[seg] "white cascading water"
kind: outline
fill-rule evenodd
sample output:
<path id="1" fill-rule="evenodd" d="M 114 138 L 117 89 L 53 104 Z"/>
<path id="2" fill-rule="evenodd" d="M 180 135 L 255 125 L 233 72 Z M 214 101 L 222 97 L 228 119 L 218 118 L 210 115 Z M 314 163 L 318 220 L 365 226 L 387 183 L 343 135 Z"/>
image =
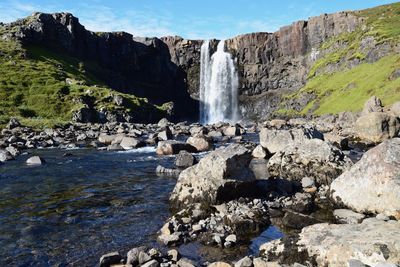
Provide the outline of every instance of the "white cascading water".
<path id="1" fill-rule="evenodd" d="M 204 124 L 210 124 L 220 122 L 235 122 L 239 119 L 238 104 L 238 75 L 232 57 L 228 52 L 225 52 L 225 41 L 221 40 L 217 46 L 217 50 L 210 58 L 210 50 L 209 52 L 210 41 L 205 41 L 201 48 L 201 59 L 200 82 L 200 121 Z"/>

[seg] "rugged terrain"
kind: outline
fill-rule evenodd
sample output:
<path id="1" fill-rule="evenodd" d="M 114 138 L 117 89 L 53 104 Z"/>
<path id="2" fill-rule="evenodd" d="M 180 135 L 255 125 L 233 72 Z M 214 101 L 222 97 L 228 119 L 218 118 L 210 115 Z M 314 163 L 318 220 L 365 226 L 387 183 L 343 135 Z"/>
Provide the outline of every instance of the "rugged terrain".
<path id="1" fill-rule="evenodd" d="M 156 107 L 168 102 L 160 111 L 170 113 L 174 119 L 197 119 L 199 90 L 200 50 L 203 40 L 187 40 L 180 37 L 140 38 L 124 32 L 97 33 L 86 30 L 73 15 L 66 13 L 47 14 L 35 13 L 29 17 L 10 24 L 0 24 L 1 77 L 2 111 L 3 124 L 11 116 L 44 120 L 67 121 L 73 118 L 78 121 L 151 121 L 160 118 Z M 226 40 L 227 47 L 236 60 L 240 79 L 240 110 L 245 118 L 255 119 L 263 117 L 282 116 L 318 115 L 346 111 L 360 111 L 364 102 L 373 95 L 380 97 L 386 106 L 400 99 L 400 65 L 399 60 L 400 2 L 365 10 L 327 14 L 296 22 L 273 33 L 254 33 L 242 35 Z M 126 101 L 115 100 L 119 103 L 116 113 L 110 95 L 121 95 Z M 145 97 L 150 104 L 134 104 L 141 108 L 133 113 L 132 102 L 136 102 Z M 213 40 L 212 44 L 214 51 L 219 40 Z"/>

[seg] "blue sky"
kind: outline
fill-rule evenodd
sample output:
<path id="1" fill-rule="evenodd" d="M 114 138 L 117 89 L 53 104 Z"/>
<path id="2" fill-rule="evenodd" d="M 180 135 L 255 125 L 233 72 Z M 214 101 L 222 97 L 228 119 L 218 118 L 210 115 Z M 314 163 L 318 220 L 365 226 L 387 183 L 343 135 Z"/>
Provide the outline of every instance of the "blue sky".
<path id="1" fill-rule="evenodd" d="M 362 9 L 396 1 L 376 0 L 284 0 L 195 0 L 116 0 L 112 1 L 98 0 L 72 0 L 68 1 L 42 0 L 0 0 L 0 21 L 7 22 L 29 15 L 34 11 L 49 12 L 58 12 L 65 11 L 73 13 L 87 29 L 95 31 L 126 31 L 136 36 L 152 36 L 179 35 L 186 38 L 197 39 L 207 39 L 214 38 L 223 39 L 250 32 L 263 31 L 273 32 L 281 27 L 295 21 L 322 14 L 345 10 Z"/>

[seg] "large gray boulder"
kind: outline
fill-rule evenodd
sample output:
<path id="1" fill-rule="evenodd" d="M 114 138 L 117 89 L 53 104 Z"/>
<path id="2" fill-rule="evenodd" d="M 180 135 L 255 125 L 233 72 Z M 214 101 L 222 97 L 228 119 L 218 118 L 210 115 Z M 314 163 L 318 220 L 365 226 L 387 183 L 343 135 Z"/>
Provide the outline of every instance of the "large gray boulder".
<path id="1" fill-rule="evenodd" d="M 303 228 L 302 232 L 298 235 L 293 235 L 261 245 L 260 250 L 261 254 L 266 257 L 271 261 L 278 261 L 281 263 L 291 264 L 294 260 L 304 264 L 308 261 L 311 261 L 311 265 L 306 266 L 321 266 L 338 267 L 349 266 L 350 261 L 357 260 L 369 266 L 377 266 L 379 264 L 400 264 L 400 223 L 396 221 L 391 221 L 385 222 L 373 218 L 364 220 L 361 224 L 317 224 Z M 392 265 L 380 265 L 378 266 L 394 266 Z"/>
<path id="2" fill-rule="evenodd" d="M 177 206 L 181 206 L 186 204 L 198 202 L 206 202 L 210 204 L 214 204 L 233 199 L 241 195 L 246 190 L 250 189 L 246 187 L 246 183 L 255 181 L 255 177 L 248 167 L 251 160 L 251 151 L 241 145 L 233 144 L 227 147 L 215 150 L 206 156 L 197 164 L 184 170 L 180 175 L 176 185 L 170 197 L 171 202 Z"/>
<path id="3" fill-rule="evenodd" d="M 213 147 L 213 145 L 207 138 L 203 137 L 189 137 L 186 142 L 192 146 L 195 147 L 198 152 L 202 152 L 211 150 Z"/>
<path id="4" fill-rule="evenodd" d="M 386 141 L 365 153 L 359 162 L 332 182 L 330 190 L 332 199 L 338 203 L 346 206 L 358 212 L 365 213 L 381 213 L 394 216 L 400 220 L 400 138 L 396 138 Z"/>
<path id="5" fill-rule="evenodd" d="M 301 142 L 291 144 L 286 147 L 272 156 L 268 163 L 268 170 L 271 176 L 301 182 L 303 177 L 312 177 L 318 185 L 324 184 L 328 185 L 344 171 L 352 166 L 351 160 L 344 155 L 341 150 L 326 142 L 319 139 L 305 139 Z"/>
<path id="6" fill-rule="evenodd" d="M 195 157 L 190 153 L 186 151 L 180 151 L 178 155 L 176 156 L 175 161 L 175 166 L 179 168 L 185 168 L 193 166 L 197 161 Z"/>
<path id="7" fill-rule="evenodd" d="M 398 118 L 390 114 L 382 112 L 371 112 L 367 114 L 360 117 L 356 122 L 354 129 L 357 136 L 361 139 L 365 141 L 375 143 L 379 143 L 390 138 L 398 136 L 400 131 L 400 123 Z"/>
<path id="8" fill-rule="evenodd" d="M 138 139 L 130 137 L 123 137 L 121 141 L 120 145 L 123 149 L 127 150 L 135 148 L 143 147 L 145 144 L 145 143 Z"/>
<path id="9" fill-rule="evenodd" d="M 282 150 L 287 146 L 295 143 L 300 142 L 303 140 L 316 138 L 319 139 L 323 139 L 323 134 L 312 128 L 302 128 L 287 130 L 278 130 L 274 129 L 262 128 L 259 135 L 260 137 L 260 143 L 263 148 L 267 149 L 268 152 L 272 154 Z"/>

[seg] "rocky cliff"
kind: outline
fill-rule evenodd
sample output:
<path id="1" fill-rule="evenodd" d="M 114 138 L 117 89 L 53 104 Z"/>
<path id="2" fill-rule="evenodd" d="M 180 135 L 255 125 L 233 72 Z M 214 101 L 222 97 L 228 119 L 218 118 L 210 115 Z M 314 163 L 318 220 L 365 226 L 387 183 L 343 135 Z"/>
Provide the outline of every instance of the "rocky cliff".
<path id="1" fill-rule="evenodd" d="M 171 61 L 168 48 L 164 42 L 157 38 L 140 38 L 124 32 L 97 33 L 86 30 L 72 14 L 64 13 L 47 14 L 43 13 L 35 13 L 31 16 L 8 25 L 8 31 L 3 38 L 16 39 L 22 42 L 24 46 L 40 46 L 58 53 L 64 53 L 78 59 L 84 63 L 89 72 L 110 87 L 123 93 L 133 94 L 140 97 L 146 97 L 153 103 L 158 104 L 173 101 L 175 105 L 175 114 L 180 118 L 193 116 L 198 111 L 196 102 L 190 98 L 187 92 L 185 80 L 186 74 L 182 69 Z"/>
<path id="2" fill-rule="evenodd" d="M 311 18 L 307 21 L 298 21 L 273 33 L 253 33 L 242 35 L 226 40 L 227 48 L 235 58 L 239 75 L 240 109 L 244 117 L 255 119 L 268 116 L 282 116 L 333 113 L 349 110 L 354 111 L 361 109 L 363 103 L 372 95 L 380 96 L 386 104 L 398 100 L 399 76 L 400 65 L 397 59 L 399 51 L 400 3 L 360 11 L 326 14 Z M 67 13 L 48 14 L 36 13 L 29 17 L 6 26 L 8 30 L 2 37 L 19 40 L 26 46 L 41 46 L 60 53 L 66 53 L 84 62 L 87 70 L 107 85 L 121 92 L 148 98 L 150 102 L 157 104 L 174 101 L 176 118 L 197 119 L 199 90 L 200 55 L 201 40 L 187 40 L 177 36 L 159 38 L 138 38 L 124 32 L 106 33 L 96 33 L 88 31 L 79 23 L 78 19 Z M 381 81 L 371 84 L 364 81 L 365 76 L 370 76 L 370 81 Z M 219 40 L 212 40 L 212 50 L 215 50 Z M 345 100 L 347 95 L 353 95 L 353 101 Z M 381 72 L 371 71 L 380 67 Z"/>
<path id="3" fill-rule="evenodd" d="M 397 39 L 399 32 L 391 32 L 393 38 L 382 39 L 382 32 L 376 31 L 377 26 L 381 29 L 399 27 L 400 4 L 393 4 L 368 10 L 353 12 L 341 12 L 333 14 L 324 14 L 320 16 L 311 18 L 307 21 L 298 21 L 289 26 L 283 27 L 275 33 L 253 33 L 242 35 L 226 40 L 227 47 L 236 59 L 240 80 L 240 107 L 244 117 L 255 118 L 274 115 L 291 115 L 286 113 L 294 112 L 299 115 L 309 105 L 319 99 L 314 92 L 306 92 L 292 96 L 302 88 L 318 74 L 333 73 L 353 68 L 364 63 L 373 63 L 388 55 L 398 53 L 399 47 Z M 162 40 L 167 43 L 174 62 L 186 71 L 191 96 L 197 99 L 199 85 L 200 41 L 186 40 L 179 37 L 167 37 Z M 362 103 L 373 93 L 372 91 L 362 96 L 358 102 Z M 380 19 L 383 23 L 377 23 Z M 366 88 L 360 88 L 361 92 Z"/>

